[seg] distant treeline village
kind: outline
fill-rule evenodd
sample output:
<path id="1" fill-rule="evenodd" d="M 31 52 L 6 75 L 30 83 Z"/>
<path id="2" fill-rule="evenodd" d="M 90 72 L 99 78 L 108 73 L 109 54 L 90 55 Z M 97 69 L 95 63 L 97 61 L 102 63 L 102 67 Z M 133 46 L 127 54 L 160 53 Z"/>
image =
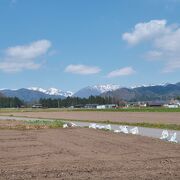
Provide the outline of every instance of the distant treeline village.
<path id="1" fill-rule="evenodd" d="M 1 96 L 0 99 L 0 108 L 24 108 L 28 107 L 33 108 L 75 108 L 96 109 L 106 109 L 127 107 L 161 107 L 176 108 L 180 108 L 180 96 L 170 100 L 160 100 L 146 101 L 142 101 L 130 102 L 122 100 L 119 100 L 113 97 L 90 96 L 89 98 L 69 97 L 62 99 L 42 98 L 37 101 L 33 102 L 25 102 L 16 97 L 7 97 Z"/>
<path id="2" fill-rule="evenodd" d="M 0 108 L 17 108 L 15 107 L 21 108 L 26 107 L 41 108 L 39 107 L 48 108 L 70 108 L 68 107 L 74 108 L 72 107 L 78 108 L 87 107 L 87 105 L 89 105 L 88 107 L 95 107 L 95 105 L 112 104 L 122 105 L 126 102 L 121 101 L 123 102 L 118 101 L 118 103 L 114 98 L 108 97 L 109 98 L 105 98 L 98 96 L 91 96 L 88 98 L 70 97 L 63 99 L 42 98 L 37 101 L 31 102 L 25 102 L 16 97 L 12 98 L 13 97 L 0 97 Z"/>

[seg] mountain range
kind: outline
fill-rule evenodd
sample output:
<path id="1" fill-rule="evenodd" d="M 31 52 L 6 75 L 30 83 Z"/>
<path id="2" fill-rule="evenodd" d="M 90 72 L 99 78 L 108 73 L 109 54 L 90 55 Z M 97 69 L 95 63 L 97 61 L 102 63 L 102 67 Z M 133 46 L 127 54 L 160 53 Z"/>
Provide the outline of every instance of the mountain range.
<path id="1" fill-rule="evenodd" d="M 116 100 L 135 101 L 143 101 L 162 100 L 168 100 L 172 98 L 177 98 L 175 97 L 180 96 L 180 83 L 176 83 L 177 84 L 154 85 L 148 86 L 143 86 L 135 88 L 120 88 L 114 91 L 111 91 L 101 94 L 101 96 L 106 97 L 111 97 L 116 99 Z"/>
<path id="2" fill-rule="evenodd" d="M 60 98 L 65 98 L 64 96 L 58 95 L 52 95 L 46 94 L 42 92 L 29 89 L 23 88 L 16 90 L 12 90 L 8 89 L 0 90 L 1 93 L 7 97 L 17 97 L 25 102 L 33 102 L 37 101 L 41 98 L 53 98 L 51 99 Z"/>
<path id="3" fill-rule="evenodd" d="M 92 95 L 95 96 L 109 97 L 109 96 L 118 100 L 133 101 L 137 101 L 158 100 L 164 100 L 180 96 L 180 82 L 175 84 L 154 85 L 144 86 L 146 85 L 130 88 L 122 87 L 119 85 L 113 85 L 109 84 L 105 85 L 101 85 L 89 86 L 81 89 L 75 93 L 73 93 L 70 91 L 64 91 L 54 88 L 45 89 L 36 87 L 17 89 L 19 90 L 4 89 L 0 90 L 0 94 L 2 94 L 8 97 L 17 97 L 22 100 L 26 102 L 32 102 L 37 101 L 41 98 L 53 98 L 51 99 L 59 98 L 74 97 L 87 98 Z"/>
<path id="4" fill-rule="evenodd" d="M 54 88 L 45 89 L 38 87 L 23 88 L 15 90 L 8 89 L 4 89 L 0 90 L 0 93 L 8 97 L 17 97 L 22 100 L 26 102 L 32 102 L 37 101 L 41 98 L 51 98 L 53 99 L 60 98 L 62 99 L 68 97 L 75 97 L 86 98 L 92 95 L 94 96 L 98 96 L 106 92 L 115 90 L 119 88 L 121 86 L 108 84 L 106 85 L 98 85 L 90 87 L 91 86 L 82 89 L 74 93 L 70 91 L 64 91 Z"/>

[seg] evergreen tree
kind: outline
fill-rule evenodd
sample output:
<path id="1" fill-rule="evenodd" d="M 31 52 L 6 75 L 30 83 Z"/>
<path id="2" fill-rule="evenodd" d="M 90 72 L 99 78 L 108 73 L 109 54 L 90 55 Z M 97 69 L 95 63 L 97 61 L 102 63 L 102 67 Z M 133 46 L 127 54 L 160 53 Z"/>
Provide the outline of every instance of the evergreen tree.
<path id="1" fill-rule="evenodd" d="M 0 97 L 0 108 L 11 108 L 20 107 L 25 104 L 18 98 L 16 97 Z"/>

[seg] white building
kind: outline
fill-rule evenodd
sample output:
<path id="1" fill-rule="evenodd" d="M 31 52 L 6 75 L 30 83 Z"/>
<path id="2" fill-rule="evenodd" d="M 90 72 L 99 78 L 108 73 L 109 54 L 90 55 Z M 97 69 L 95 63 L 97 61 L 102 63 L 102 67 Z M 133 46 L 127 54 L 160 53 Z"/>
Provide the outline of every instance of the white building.
<path id="1" fill-rule="evenodd" d="M 106 109 L 106 106 L 104 105 L 99 105 L 95 108 L 100 109 Z"/>
<path id="2" fill-rule="evenodd" d="M 177 104 L 165 104 L 164 107 L 173 108 L 178 108 L 180 106 Z"/>
<path id="3" fill-rule="evenodd" d="M 107 104 L 105 105 L 99 105 L 95 108 L 100 109 L 110 109 L 118 107 L 116 104 Z"/>

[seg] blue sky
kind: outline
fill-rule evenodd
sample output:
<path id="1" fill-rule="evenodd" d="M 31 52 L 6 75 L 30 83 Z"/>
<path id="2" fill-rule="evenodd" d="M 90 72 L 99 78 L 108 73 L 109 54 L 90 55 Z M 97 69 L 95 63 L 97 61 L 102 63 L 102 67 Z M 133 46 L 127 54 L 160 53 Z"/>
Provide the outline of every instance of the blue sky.
<path id="1" fill-rule="evenodd" d="M 70 90 L 75 91 L 85 86 L 99 84 L 118 84 L 122 86 L 131 86 L 145 84 L 157 84 L 167 82 L 174 83 L 180 81 L 180 10 L 180 0 L 139 0 L 135 1 L 131 0 L 52 0 L 0 0 L 0 83 L 0 88 L 16 88 L 37 86 L 45 88 L 54 87 L 64 90 Z"/>

